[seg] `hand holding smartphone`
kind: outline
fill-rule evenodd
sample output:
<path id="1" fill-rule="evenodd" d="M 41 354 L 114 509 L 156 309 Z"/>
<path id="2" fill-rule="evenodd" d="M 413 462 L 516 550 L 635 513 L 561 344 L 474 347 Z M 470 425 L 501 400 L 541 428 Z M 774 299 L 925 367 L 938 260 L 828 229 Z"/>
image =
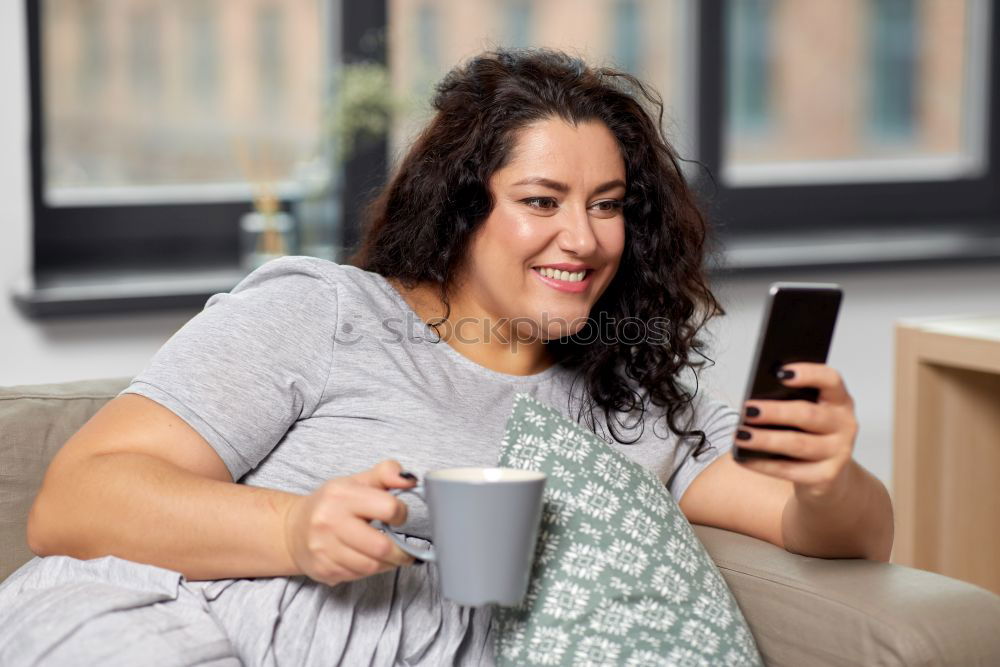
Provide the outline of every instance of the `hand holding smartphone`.
<path id="1" fill-rule="evenodd" d="M 827 358 L 842 298 L 842 291 L 839 285 L 827 283 L 806 283 L 776 282 L 770 287 L 750 377 L 744 395 L 744 403 L 749 399 L 818 401 L 818 390 L 811 388 L 795 388 L 784 385 L 777 376 L 778 370 L 786 364 L 797 362 L 826 363 Z M 734 459 L 739 462 L 754 458 L 797 460 L 787 456 L 740 446 L 738 440 L 734 448 Z M 767 428 L 783 430 L 799 430 L 792 427 L 755 424 L 756 428 Z"/>

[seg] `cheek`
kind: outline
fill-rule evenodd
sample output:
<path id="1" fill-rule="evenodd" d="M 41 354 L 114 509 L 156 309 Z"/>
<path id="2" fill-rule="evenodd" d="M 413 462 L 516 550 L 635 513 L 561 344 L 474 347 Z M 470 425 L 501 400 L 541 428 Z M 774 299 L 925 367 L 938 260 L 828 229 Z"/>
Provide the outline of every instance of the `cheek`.
<path id="1" fill-rule="evenodd" d="M 551 234 L 547 231 L 543 225 L 538 224 L 538 219 L 525 215 L 519 215 L 508 212 L 499 212 L 496 216 L 489 219 L 486 224 L 486 234 L 492 247 L 497 254 L 508 258 L 508 263 L 521 265 L 527 256 L 535 255 L 549 243 Z"/>
<path id="2" fill-rule="evenodd" d="M 481 296 L 489 295 L 488 299 L 494 303 L 508 299 L 513 292 L 511 286 L 524 280 L 523 267 L 528 258 L 538 253 L 538 246 L 535 237 L 537 232 L 529 225 L 521 221 L 515 216 L 493 215 L 484 224 L 470 249 L 473 257 L 471 272 L 480 288 L 485 291 Z"/>
<path id="3" fill-rule="evenodd" d="M 624 249 L 626 232 L 624 220 L 618 220 L 611 224 L 606 226 L 600 227 L 596 235 L 599 243 L 606 254 L 611 257 L 620 257 Z"/>

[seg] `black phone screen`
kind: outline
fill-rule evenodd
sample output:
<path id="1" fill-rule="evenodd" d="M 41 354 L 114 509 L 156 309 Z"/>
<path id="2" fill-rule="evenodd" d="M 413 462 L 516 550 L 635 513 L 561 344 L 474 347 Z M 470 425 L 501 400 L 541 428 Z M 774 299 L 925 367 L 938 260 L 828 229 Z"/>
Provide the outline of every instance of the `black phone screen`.
<path id="1" fill-rule="evenodd" d="M 808 400 L 814 402 L 818 401 L 818 390 L 814 388 L 793 388 L 785 386 L 777 377 L 776 372 L 785 364 L 796 362 L 826 363 L 842 297 L 842 291 L 838 285 L 822 283 L 773 283 L 770 288 L 768 302 L 760 334 L 752 372 L 745 395 L 745 399 L 782 400 Z M 787 459 L 786 456 L 744 448 L 737 445 L 734 449 L 734 457 L 738 460 L 749 457 Z M 755 425 L 756 428 L 794 429 L 790 427 Z"/>

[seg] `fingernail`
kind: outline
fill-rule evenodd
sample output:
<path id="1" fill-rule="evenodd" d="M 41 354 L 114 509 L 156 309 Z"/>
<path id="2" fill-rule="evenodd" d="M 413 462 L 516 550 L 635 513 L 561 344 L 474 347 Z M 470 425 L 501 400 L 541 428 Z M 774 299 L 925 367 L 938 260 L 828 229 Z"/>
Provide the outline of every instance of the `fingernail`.
<path id="1" fill-rule="evenodd" d="M 748 440 L 751 438 L 751 434 L 747 431 L 743 430 L 738 430 L 737 435 L 736 433 L 736 438 L 740 440 Z"/>
<path id="2" fill-rule="evenodd" d="M 792 370 L 782 369 L 777 372 L 777 378 L 784 380 L 787 379 L 791 379 L 795 377 L 795 372 Z"/>
<path id="3" fill-rule="evenodd" d="M 751 406 L 747 406 L 745 412 L 746 416 L 751 417 L 756 417 L 760 415 L 760 411 L 757 407 Z"/>
<path id="4" fill-rule="evenodd" d="M 405 471 L 399 473 L 399 476 L 403 478 L 411 481 L 415 481 L 418 479 L 417 476 L 412 473 Z"/>

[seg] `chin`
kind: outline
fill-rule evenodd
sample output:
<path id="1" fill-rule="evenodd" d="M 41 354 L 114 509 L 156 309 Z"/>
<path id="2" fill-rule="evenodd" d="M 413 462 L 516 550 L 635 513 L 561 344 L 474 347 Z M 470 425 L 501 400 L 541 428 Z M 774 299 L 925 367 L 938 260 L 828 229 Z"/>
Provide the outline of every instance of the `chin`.
<path id="1" fill-rule="evenodd" d="M 589 311 L 560 312 L 551 312 L 543 322 L 545 330 L 544 337 L 548 340 L 569 336 L 578 332 L 585 326 L 587 319 L 589 315 Z"/>

